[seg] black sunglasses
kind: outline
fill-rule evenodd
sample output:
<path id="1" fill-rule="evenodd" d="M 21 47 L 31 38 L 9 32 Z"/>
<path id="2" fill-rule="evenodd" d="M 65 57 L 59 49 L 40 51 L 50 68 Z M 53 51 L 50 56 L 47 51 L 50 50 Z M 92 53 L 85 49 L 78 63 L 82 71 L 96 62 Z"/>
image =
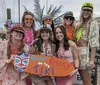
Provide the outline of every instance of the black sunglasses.
<path id="1" fill-rule="evenodd" d="M 24 34 L 23 32 L 15 30 L 15 32 L 19 33 Z"/>
<path id="2" fill-rule="evenodd" d="M 74 20 L 74 17 L 69 16 L 65 16 L 64 19 L 66 19 L 69 20 L 67 19 Z"/>
<path id="3" fill-rule="evenodd" d="M 91 11 L 92 13 L 92 10 L 88 9 L 83 9 L 83 11 Z"/>

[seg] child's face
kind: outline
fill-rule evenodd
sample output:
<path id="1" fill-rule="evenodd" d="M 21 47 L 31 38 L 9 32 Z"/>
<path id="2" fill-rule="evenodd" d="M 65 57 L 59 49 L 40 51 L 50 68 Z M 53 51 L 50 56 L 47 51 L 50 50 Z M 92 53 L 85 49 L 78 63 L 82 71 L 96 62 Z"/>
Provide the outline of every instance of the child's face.
<path id="1" fill-rule="evenodd" d="M 21 40 L 22 40 L 23 36 L 23 33 L 19 31 L 13 31 L 11 35 L 12 35 L 12 39 Z"/>

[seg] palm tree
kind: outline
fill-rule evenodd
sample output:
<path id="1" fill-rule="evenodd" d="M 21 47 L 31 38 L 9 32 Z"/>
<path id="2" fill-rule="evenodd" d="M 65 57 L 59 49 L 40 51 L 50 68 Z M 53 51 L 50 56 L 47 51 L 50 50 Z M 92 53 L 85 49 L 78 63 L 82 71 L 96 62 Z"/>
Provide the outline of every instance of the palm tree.
<path id="1" fill-rule="evenodd" d="M 38 23 L 42 24 L 42 20 L 45 6 L 44 5 L 42 9 L 40 5 L 40 0 L 34 0 L 34 9 L 35 21 L 40 22 Z M 53 20 L 56 16 L 57 18 L 57 16 L 61 11 L 62 6 L 61 4 L 58 8 L 57 6 L 53 8 L 53 5 L 51 5 L 47 12 L 47 14 L 51 14 L 51 15 L 53 18 Z M 24 6 L 23 6 L 26 12 L 27 11 L 29 10 Z"/>
<path id="2" fill-rule="evenodd" d="M 40 0 L 34 0 L 34 5 L 35 9 L 34 10 L 35 20 L 39 22 L 41 24 L 42 24 L 42 20 L 45 6 L 44 5 L 42 9 L 40 5 Z M 47 12 L 47 14 L 51 14 L 51 15 L 53 18 L 53 20 L 56 16 L 57 18 L 57 16 L 61 11 L 62 6 L 61 4 L 58 8 L 57 6 L 53 8 L 53 5 L 51 5 Z"/>

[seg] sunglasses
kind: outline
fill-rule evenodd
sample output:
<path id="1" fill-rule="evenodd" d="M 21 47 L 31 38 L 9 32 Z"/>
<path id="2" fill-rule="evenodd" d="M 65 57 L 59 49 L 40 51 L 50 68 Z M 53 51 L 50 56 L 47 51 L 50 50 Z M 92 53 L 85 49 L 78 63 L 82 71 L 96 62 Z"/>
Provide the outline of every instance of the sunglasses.
<path id="1" fill-rule="evenodd" d="M 23 32 L 15 30 L 15 32 L 22 34 L 25 34 Z"/>
<path id="2" fill-rule="evenodd" d="M 67 19 L 74 20 L 74 17 L 68 16 L 64 17 L 64 19 L 65 19 L 69 20 Z"/>
<path id="3" fill-rule="evenodd" d="M 52 18 L 48 18 L 44 19 L 45 22 L 50 21 L 52 21 Z"/>
<path id="4" fill-rule="evenodd" d="M 88 9 L 84 9 L 81 11 L 85 12 L 83 11 L 89 11 L 87 12 L 91 11 L 92 13 L 92 10 Z"/>
<path id="5" fill-rule="evenodd" d="M 25 21 L 33 21 L 33 19 L 31 18 L 25 18 Z"/>

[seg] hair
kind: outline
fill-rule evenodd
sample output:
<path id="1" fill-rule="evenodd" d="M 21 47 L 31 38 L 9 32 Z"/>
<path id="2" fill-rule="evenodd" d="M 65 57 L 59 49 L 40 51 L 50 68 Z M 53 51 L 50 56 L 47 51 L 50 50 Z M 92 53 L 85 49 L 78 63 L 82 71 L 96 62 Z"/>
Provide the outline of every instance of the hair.
<path id="1" fill-rule="evenodd" d="M 67 50 L 69 49 L 69 45 L 68 41 L 69 39 L 67 37 L 65 27 L 64 29 L 63 25 L 55 27 L 55 31 L 54 29 L 55 33 L 55 37 L 56 35 L 56 29 L 59 28 L 60 28 L 60 29 L 62 32 L 64 36 L 64 49 Z M 56 52 L 57 52 L 60 46 L 60 44 L 59 46 L 60 42 L 59 39 L 58 41 L 56 37 Z"/>
<path id="2" fill-rule="evenodd" d="M 39 53 L 43 52 L 42 46 L 43 42 L 43 38 L 42 40 L 41 35 L 42 31 L 47 31 L 48 27 L 46 30 L 41 30 L 39 34 L 38 39 L 34 44 L 34 45 L 36 48 L 35 49 L 35 53 L 41 54 Z M 52 43 L 53 43 L 52 36 L 51 37 L 52 33 L 52 32 L 48 30 L 49 35 L 50 33 L 49 42 Z M 42 29 L 42 28 L 41 27 L 41 29 Z M 52 45 L 52 44 L 51 43 L 51 45 Z"/>
<path id="3" fill-rule="evenodd" d="M 83 10 L 81 8 L 80 19 L 80 23 L 78 27 L 78 28 L 84 24 L 85 25 L 84 28 L 86 32 L 87 35 L 89 31 L 89 27 L 92 20 L 93 15 L 93 11 L 91 11 L 91 14 L 88 18 L 88 19 L 87 23 L 83 23 L 85 22 L 85 18 L 84 20 L 82 13 Z M 78 29 L 77 28 L 77 30 L 78 30 Z"/>
<path id="4" fill-rule="evenodd" d="M 53 35 L 54 40 L 55 40 L 55 36 L 54 33 L 55 35 L 54 28 L 54 24 L 52 19 L 52 24 L 50 25 L 52 29 Z M 46 25 L 44 23 L 44 19 L 43 21 L 43 25 Z"/>
<path id="5" fill-rule="evenodd" d="M 7 52 L 8 59 L 10 59 L 11 53 L 11 49 L 12 39 L 12 35 L 11 34 L 14 30 L 10 32 L 10 38 L 8 43 Z M 18 48 L 19 52 L 16 53 L 21 53 L 25 51 L 23 49 L 25 45 L 23 41 L 24 36 L 23 34 L 23 38 L 22 38 L 20 47 Z"/>
<path id="6" fill-rule="evenodd" d="M 35 23 L 34 18 L 34 14 L 32 12 L 26 11 L 25 11 L 22 17 L 22 25 L 25 26 L 24 20 L 26 15 L 31 15 L 33 18 L 33 23 L 31 27 L 33 29 L 33 33 L 35 36 L 35 29 L 34 28 L 35 26 L 34 21 Z"/>

